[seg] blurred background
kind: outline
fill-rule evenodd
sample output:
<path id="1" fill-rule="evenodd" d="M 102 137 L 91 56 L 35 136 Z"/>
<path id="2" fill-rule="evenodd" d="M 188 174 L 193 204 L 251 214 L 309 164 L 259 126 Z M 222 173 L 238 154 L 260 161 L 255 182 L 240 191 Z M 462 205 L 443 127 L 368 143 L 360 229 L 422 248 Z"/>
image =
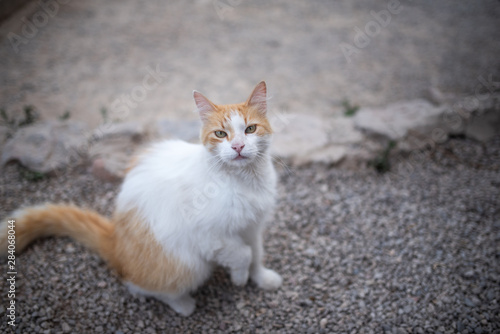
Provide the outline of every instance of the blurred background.
<path id="1" fill-rule="evenodd" d="M 44 118 L 56 118 L 69 110 L 72 119 L 83 121 L 94 128 L 102 121 L 102 108 L 106 109 L 112 119 L 114 113 L 120 113 L 120 119 L 148 121 L 160 118 L 195 119 L 192 89 L 201 91 L 216 103 L 233 103 L 243 101 L 257 82 L 267 80 L 274 107 L 291 112 L 312 113 L 324 116 L 337 115 L 346 100 L 363 107 L 375 107 L 398 101 L 426 97 L 431 86 L 443 92 L 472 95 L 477 84 L 477 77 L 499 72 L 500 38 L 500 6 L 497 0 L 485 0 L 472 2 L 383 0 L 357 1 L 258 1 L 236 0 L 161 1 L 70 1 L 66 0 L 26 1 L 2 1 L 0 37 L 0 106 L 11 112 L 20 111 L 24 105 L 34 105 Z"/>

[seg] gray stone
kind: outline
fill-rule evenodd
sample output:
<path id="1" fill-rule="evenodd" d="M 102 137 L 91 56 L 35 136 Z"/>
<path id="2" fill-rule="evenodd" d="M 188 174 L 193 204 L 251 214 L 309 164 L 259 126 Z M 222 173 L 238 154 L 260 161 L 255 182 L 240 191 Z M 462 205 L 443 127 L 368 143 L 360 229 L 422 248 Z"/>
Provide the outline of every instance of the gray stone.
<path id="1" fill-rule="evenodd" d="M 47 173 L 66 166 L 70 163 L 72 158 L 78 157 L 86 152 L 87 139 L 86 134 L 87 127 L 83 123 L 74 121 L 65 121 L 51 120 L 49 121 L 41 122 L 31 126 L 19 129 L 9 141 L 5 145 L 1 158 L 1 164 L 4 165 L 11 161 L 17 161 L 30 170 L 42 173 Z"/>
<path id="2" fill-rule="evenodd" d="M 426 98 L 434 104 L 439 105 L 443 104 L 447 102 L 447 100 L 444 94 L 436 87 L 429 87 L 427 91 Z"/>
<path id="3" fill-rule="evenodd" d="M 492 139 L 496 135 L 500 133 L 500 111 L 492 111 L 474 117 L 466 124 L 465 129 L 465 134 L 466 136 L 482 142 L 486 142 Z"/>
<path id="4" fill-rule="evenodd" d="M 96 158 L 94 158 L 91 164 L 90 169 L 93 175 L 100 179 L 104 181 L 111 182 L 119 181 L 125 176 L 125 172 L 128 164 L 131 158 L 130 156 L 119 151 L 115 152 L 108 146 L 107 149 L 109 154 L 104 153 L 101 151 Z"/>
<path id="5" fill-rule="evenodd" d="M 134 126 L 130 124 L 126 124 L 103 131 L 104 135 L 99 136 L 99 129 L 94 132 L 94 136 L 89 148 L 89 156 L 91 163 L 90 167 L 92 174 L 103 181 L 112 182 L 121 180 L 125 175 L 126 171 L 130 164 L 132 157 L 142 145 L 145 138 L 148 136 L 142 125 Z"/>
<path id="6" fill-rule="evenodd" d="M 466 303 L 464 304 L 470 307 L 474 307 L 476 306 L 476 302 L 473 300 L 469 298 L 465 298 L 464 302 Z"/>
<path id="7" fill-rule="evenodd" d="M 62 329 L 64 333 L 70 333 L 71 331 L 71 327 L 65 322 L 63 322 L 61 326 Z"/>
<path id="8" fill-rule="evenodd" d="M 474 270 L 469 270 L 464 273 L 463 274 L 464 278 L 470 279 L 474 277 L 475 275 L 475 274 Z"/>
<path id="9" fill-rule="evenodd" d="M 328 122 L 327 126 L 328 136 L 328 141 L 333 144 L 352 144 L 359 143 L 363 141 L 364 137 L 360 131 L 355 127 L 355 123 L 353 118 L 340 117 L 338 118 L 334 118 Z"/>
<path id="10" fill-rule="evenodd" d="M 338 145 L 330 145 L 320 149 L 308 154 L 303 157 L 297 157 L 295 161 L 299 163 L 297 164 L 302 164 L 310 162 L 319 162 L 329 164 L 335 164 L 339 162 L 346 156 L 347 152 L 347 147 Z"/>
<path id="11" fill-rule="evenodd" d="M 437 107 L 422 99 L 407 101 L 391 104 L 383 108 L 361 108 L 354 117 L 354 122 L 356 127 L 370 134 L 378 135 L 393 140 L 399 140 L 405 138 L 411 130 L 418 133 L 429 133 L 434 129 L 439 127 L 442 116 L 446 109 L 445 107 Z"/>
<path id="12" fill-rule="evenodd" d="M 401 328 L 393 328 L 392 333 L 395 334 L 406 334 L 408 333 L 405 329 Z"/>
<path id="13" fill-rule="evenodd" d="M 321 149 L 328 144 L 328 136 L 324 120 L 320 117 L 315 115 L 297 114 L 286 114 L 281 117 L 278 123 L 278 119 L 270 124 L 275 132 L 271 149 L 271 154 L 284 158 L 294 159 L 298 157 L 304 157 L 313 152 Z"/>
<path id="14" fill-rule="evenodd" d="M 94 140 L 102 140 L 107 139 L 113 137 L 121 137 L 125 136 L 137 141 L 141 141 L 146 134 L 146 131 L 144 125 L 138 122 L 128 122 L 124 123 L 107 123 L 99 125 L 94 131 L 93 136 Z"/>
<path id="15" fill-rule="evenodd" d="M 337 118 L 329 119 L 313 115 L 292 113 L 290 114 L 283 114 L 278 117 L 271 118 L 271 124 L 275 132 L 274 139 L 271 149 L 272 154 L 279 157 L 291 159 L 293 163 L 300 165 L 311 162 L 320 162 L 330 164 L 335 164 L 341 161 L 350 151 L 349 149 L 350 145 L 360 143 L 364 137 L 354 126 L 354 121 L 350 118 L 345 118 L 341 117 Z"/>

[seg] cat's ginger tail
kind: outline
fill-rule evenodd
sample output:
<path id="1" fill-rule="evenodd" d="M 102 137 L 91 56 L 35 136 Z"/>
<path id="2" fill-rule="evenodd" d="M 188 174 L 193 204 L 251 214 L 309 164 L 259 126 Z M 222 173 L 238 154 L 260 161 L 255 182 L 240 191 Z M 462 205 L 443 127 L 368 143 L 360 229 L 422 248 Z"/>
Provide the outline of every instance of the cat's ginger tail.
<path id="1" fill-rule="evenodd" d="M 39 238 L 51 236 L 69 236 L 96 251 L 105 259 L 110 260 L 111 254 L 114 244 L 114 226 L 110 220 L 91 210 L 85 210 L 72 205 L 61 205 L 47 204 L 22 209 L 15 211 L 12 216 L 4 219 L 0 223 L 0 256 L 6 256 L 8 248 L 8 229 L 9 228 L 8 220 L 14 220 L 15 242 L 15 250 L 17 254 L 23 250 L 33 241 Z"/>

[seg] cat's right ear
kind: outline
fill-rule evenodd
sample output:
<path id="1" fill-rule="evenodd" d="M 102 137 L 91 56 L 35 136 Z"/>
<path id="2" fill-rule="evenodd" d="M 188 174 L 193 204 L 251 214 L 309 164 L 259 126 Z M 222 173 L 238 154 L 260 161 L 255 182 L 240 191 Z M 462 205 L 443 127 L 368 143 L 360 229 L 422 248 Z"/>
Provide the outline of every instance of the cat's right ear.
<path id="1" fill-rule="evenodd" d="M 193 91 L 193 97 L 195 101 L 200 118 L 204 123 L 209 117 L 209 114 L 217 109 L 216 108 L 215 106 L 210 100 L 200 93 L 196 91 Z"/>

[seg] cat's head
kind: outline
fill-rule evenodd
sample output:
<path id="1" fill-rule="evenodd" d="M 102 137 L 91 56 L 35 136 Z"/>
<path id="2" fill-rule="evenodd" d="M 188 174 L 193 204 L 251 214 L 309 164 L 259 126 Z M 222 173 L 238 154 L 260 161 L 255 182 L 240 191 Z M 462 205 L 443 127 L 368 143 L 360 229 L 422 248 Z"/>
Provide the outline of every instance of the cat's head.
<path id="1" fill-rule="evenodd" d="M 197 91 L 193 93 L 200 117 L 202 121 L 201 140 L 204 146 L 223 163 L 234 166 L 244 166 L 249 164 L 265 155 L 269 147 L 272 135 L 272 130 L 267 117 L 266 83 L 262 81 L 255 88 L 246 102 L 238 104 L 224 105 L 216 105 L 209 100 Z"/>

